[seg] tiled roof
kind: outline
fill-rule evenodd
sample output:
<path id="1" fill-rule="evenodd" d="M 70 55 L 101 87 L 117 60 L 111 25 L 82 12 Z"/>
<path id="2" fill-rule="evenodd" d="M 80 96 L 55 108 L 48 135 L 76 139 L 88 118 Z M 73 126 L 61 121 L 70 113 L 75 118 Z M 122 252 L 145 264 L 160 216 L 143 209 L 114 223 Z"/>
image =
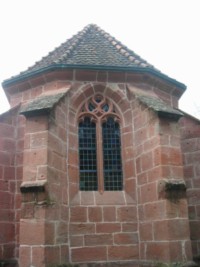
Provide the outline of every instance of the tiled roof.
<path id="1" fill-rule="evenodd" d="M 126 70 L 147 71 L 163 78 L 179 84 L 179 85 L 185 89 L 185 85 L 182 84 L 162 73 L 153 66 L 139 56 L 109 34 L 104 31 L 96 25 L 90 24 L 82 30 L 55 49 L 46 56 L 25 71 L 22 72 L 18 75 L 4 81 L 4 85 L 8 84 L 17 80 L 22 79 L 46 70 L 58 68 L 73 68 L 102 69 L 117 70 L 115 69 Z"/>
<path id="2" fill-rule="evenodd" d="M 67 92 L 61 92 L 63 93 L 59 93 L 50 95 L 46 95 L 40 96 L 33 100 L 21 107 L 20 114 L 22 114 L 26 116 L 29 116 L 33 114 L 36 115 L 34 114 L 48 113 L 62 98 L 66 93 Z"/>
<path id="3" fill-rule="evenodd" d="M 137 97 L 140 101 L 141 102 L 147 106 L 151 109 L 158 113 L 158 115 L 162 116 L 169 117 L 173 118 L 178 119 L 184 115 L 180 110 L 176 109 L 173 108 L 165 103 L 165 102 L 158 98 L 149 96 L 141 95 L 137 95 Z"/>
<path id="4" fill-rule="evenodd" d="M 70 39 L 69 39 L 41 60 L 27 70 L 26 72 L 34 71 L 51 65 L 58 64 L 78 65 L 105 66 L 132 67 L 136 66 L 145 67 L 149 67 L 153 68 L 153 66 L 149 64 L 109 34 L 104 31 L 94 24 L 90 24 L 77 34 Z"/>

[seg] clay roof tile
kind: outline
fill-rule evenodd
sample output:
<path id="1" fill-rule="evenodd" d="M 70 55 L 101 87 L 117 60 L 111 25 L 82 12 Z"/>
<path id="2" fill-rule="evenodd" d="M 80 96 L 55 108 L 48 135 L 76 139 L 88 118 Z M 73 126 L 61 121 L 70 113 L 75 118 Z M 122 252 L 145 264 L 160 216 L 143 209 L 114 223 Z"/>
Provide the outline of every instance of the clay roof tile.
<path id="1" fill-rule="evenodd" d="M 91 69 L 96 68 L 113 70 L 118 69 L 124 70 L 130 69 L 130 70 L 134 69 L 150 72 L 176 83 L 176 81 L 162 73 L 152 65 L 124 45 L 109 34 L 94 24 L 89 24 L 81 31 L 76 34 L 56 48 L 46 56 L 29 68 L 18 75 L 4 81 L 3 84 L 4 85 L 14 82 L 19 79 L 22 79 L 46 70 L 65 67 L 66 68 L 86 68 Z M 185 85 L 181 84 L 180 85 L 185 89 Z"/>
<path id="2" fill-rule="evenodd" d="M 99 27 L 93 24 L 90 24 L 71 38 L 69 39 L 40 60 L 23 72 L 20 73 L 20 75 L 32 72 L 43 68 L 49 66 L 57 64 L 82 65 L 108 66 L 125 67 L 129 67 L 138 65 L 145 62 L 145 67 L 153 68 L 153 66 L 147 63 L 144 59 L 140 58 L 137 54 L 130 50 L 109 34 L 100 29 Z M 131 60 L 135 57 L 135 61 Z"/>

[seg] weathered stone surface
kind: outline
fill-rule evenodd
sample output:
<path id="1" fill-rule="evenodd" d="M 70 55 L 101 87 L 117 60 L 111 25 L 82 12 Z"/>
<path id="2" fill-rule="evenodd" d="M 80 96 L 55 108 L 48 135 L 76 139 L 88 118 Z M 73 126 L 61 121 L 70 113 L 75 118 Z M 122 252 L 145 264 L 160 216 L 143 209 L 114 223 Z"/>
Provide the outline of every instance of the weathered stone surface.
<path id="1" fill-rule="evenodd" d="M 65 94 L 66 93 L 57 93 L 59 94 L 47 95 L 41 96 L 31 101 L 27 104 L 26 104 L 21 108 L 20 113 L 26 116 L 31 115 L 33 116 L 34 115 L 46 113 L 50 112 L 50 111 L 62 98 Z"/>

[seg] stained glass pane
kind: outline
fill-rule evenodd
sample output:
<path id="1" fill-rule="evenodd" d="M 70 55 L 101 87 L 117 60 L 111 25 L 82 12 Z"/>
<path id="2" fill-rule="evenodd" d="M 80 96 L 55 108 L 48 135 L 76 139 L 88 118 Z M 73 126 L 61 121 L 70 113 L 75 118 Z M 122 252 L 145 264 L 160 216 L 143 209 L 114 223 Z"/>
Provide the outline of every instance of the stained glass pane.
<path id="1" fill-rule="evenodd" d="M 86 191 L 97 190 L 98 188 L 97 170 L 96 149 L 96 125 L 93 121 L 92 123 L 90 117 L 86 117 L 83 121 L 79 123 L 79 152 L 80 184 L 80 190 Z"/>
<path id="2" fill-rule="evenodd" d="M 96 108 L 95 107 L 92 103 L 89 103 L 89 110 L 92 111 Z"/>
<path id="3" fill-rule="evenodd" d="M 104 190 L 109 191 L 113 191 L 122 190 L 123 186 L 122 181 L 122 173 L 121 152 L 120 132 L 120 128 L 118 123 L 114 121 L 114 119 L 110 117 L 107 120 L 102 126 L 103 146 L 104 169 Z"/>
<path id="4" fill-rule="evenodd" d="M 109 109 L 109 108 L 108 104 L 105 104 L 102 108 L 106 113 Z"/>

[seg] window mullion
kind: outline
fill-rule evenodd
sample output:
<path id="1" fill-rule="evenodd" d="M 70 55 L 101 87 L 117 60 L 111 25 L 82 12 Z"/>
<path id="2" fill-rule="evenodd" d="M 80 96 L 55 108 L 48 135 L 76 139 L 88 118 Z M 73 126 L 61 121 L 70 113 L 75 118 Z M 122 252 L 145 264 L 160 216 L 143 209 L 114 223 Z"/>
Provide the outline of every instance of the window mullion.
<path id="1" fill-rule="evenodd" d="M 102 138 L 102 130 L 101 123 L 100 119 L 99 119 L 96 125 L 96 133 L 97 151 L 97 165 L 98 183 L 98 189 L 100 193 L 103 193 L 104 189 L 104 180 L 103 163 L 103 155 Z"/>

